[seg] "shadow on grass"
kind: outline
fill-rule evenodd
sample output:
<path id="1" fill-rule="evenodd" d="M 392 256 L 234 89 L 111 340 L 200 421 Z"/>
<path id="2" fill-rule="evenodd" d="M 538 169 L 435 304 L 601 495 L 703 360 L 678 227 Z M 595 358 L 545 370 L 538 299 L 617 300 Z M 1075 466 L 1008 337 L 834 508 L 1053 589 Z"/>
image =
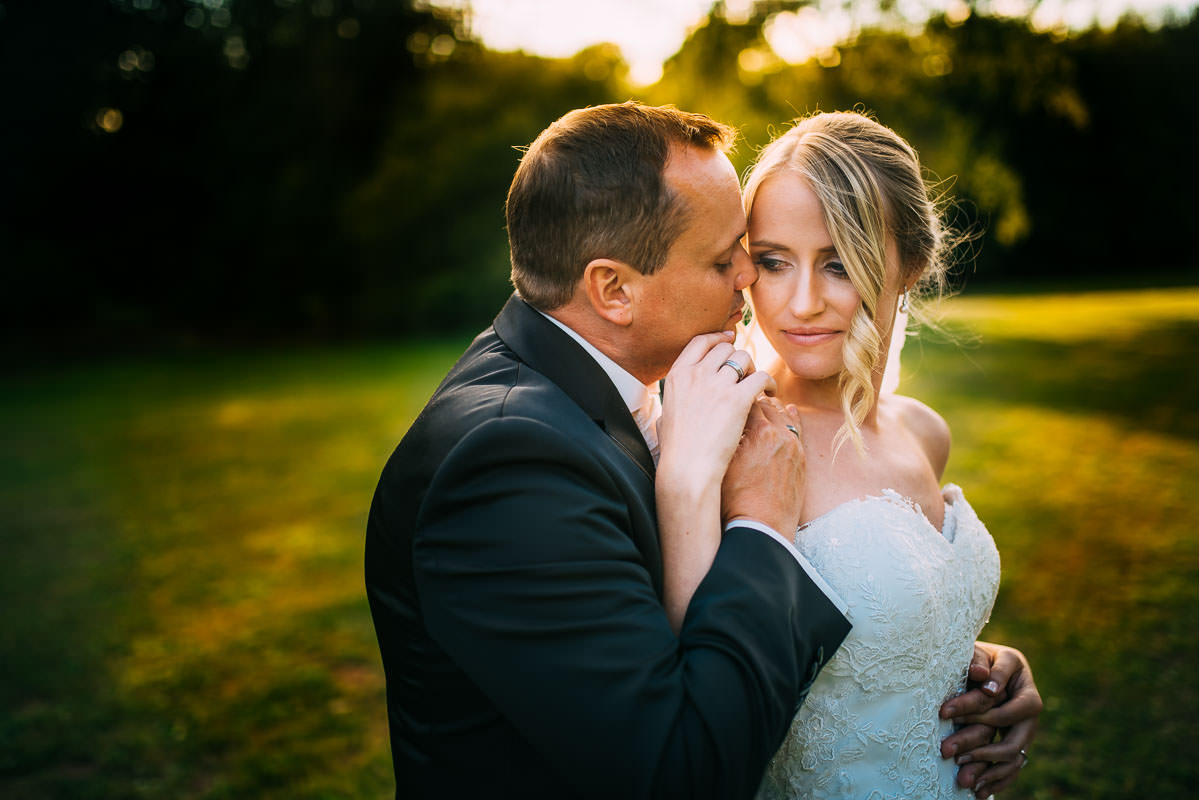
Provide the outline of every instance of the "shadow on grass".
<path id="1" fill-rule="evenodd" d="M 103 732 L 120 731 L 128 723 L 115 693 L 116 678 L 107 665 L 148 622 L 129 577 L 136 572 L 131 551 L 110 536 L 113 526 L 92 490 L 87 465 L 77 463 L 74 470 L 43 477 L 35 458 L 16 465 L 12 449 L 7 449 L 5 480 L 0 496 L 0 512 L 5 517 L 3 543 L 6 555 L 0 567 L 0 601 L 7 611 L 0 635 L 0 657 L 6 678 L 0 682 L 0 794 L 7 798 L 110 797 L 111 784 L 96 780 L 121 733 L 105 739 Z M 14 480 L 13 473 L 20 471 L 25 481 Z"/>
<path id="2" fill-rule="evenodd" d="M 46 370 L 0 379 L 0 599 L 6 610 L 0 638 L 0 796 L 8 800 L 111 797 L 256 798 L 385 797 L 392 791 L 381 668 L 361 582 L 361 542 L 366 508 L 381 464 L 462 345 L 438 342 L 342 352 L 246 353 L 196 361 L 139 360 Z"/>
<path id="3" fill-rule="evenodd" d="M 988 339 L 981 348 L 936 340 L 910 345 L 904 352 L 905 371 L 952 405 L 983 402 L 1007 405 L 1034 405 L 1065 412 L 1094 413 L 1118 418 L 1130 430 L 1142 430 L 1199 441 L 1199 416 L 1196 398 L 1199 394 L 1199 371 L 1195 367 L 1199 349 L 1199 321 L 1180 321 L 1152 327 L 1130 337 L 1065 343 L 1015 338 Z"/>

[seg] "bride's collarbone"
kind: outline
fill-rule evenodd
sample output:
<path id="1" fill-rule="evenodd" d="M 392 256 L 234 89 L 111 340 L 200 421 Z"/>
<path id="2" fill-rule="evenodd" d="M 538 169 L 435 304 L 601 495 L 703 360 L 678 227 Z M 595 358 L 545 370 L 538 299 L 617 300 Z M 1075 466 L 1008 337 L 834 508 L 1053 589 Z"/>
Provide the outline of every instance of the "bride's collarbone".
<path id="1" fill-rule="evenodd" d="M 864 453 L 860 453 L 848 439 L 834 455 L 833 444 L 839 425 L 829 430 L 826 419 L 812 425 L 805 419 L 805 444 L 807 467 L 804 510 L 802 522 L 806 523 L 848 502 L 895 493 L 919 506 L 934 525 L 938 525 L 942 517 L 940 486 L 925 454 L 912 437 L 899 430 L 863 430 Z"/>

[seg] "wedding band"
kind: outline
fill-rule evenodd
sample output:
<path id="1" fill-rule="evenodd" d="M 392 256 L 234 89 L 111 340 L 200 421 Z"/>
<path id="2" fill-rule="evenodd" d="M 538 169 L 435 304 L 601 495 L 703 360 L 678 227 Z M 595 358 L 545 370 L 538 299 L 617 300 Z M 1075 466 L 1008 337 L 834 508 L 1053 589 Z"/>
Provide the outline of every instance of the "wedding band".
<path id="1" fill-rule="evenodd" d="M 802 441 L 800 433 L 797 427 L 790 424 L 784 426 L 798 438 Z"/>
<path id="2" fill-rule="evenodd" d="M 745 375 L 744 369 L 735 361 L 731 359 L 725 361 L 722 365 L 730 367 L 736 372 L 738 382 L 744 379 Z"/>
<path id="3" fill-rule="evenodd" d="M 1029 759 L 1027 752 L 1023 748 L 1019 752 L 1024 759 L 1020 767 L 1021 770 L 1028 765 Z"/>

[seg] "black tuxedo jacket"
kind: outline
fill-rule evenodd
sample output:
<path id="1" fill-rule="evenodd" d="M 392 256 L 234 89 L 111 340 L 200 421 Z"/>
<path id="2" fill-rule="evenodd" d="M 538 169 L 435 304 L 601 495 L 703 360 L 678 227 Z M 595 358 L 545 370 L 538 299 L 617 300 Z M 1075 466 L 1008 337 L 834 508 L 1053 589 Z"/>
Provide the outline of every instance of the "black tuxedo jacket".
<path id="1" fill-rule="evenodd" d="M 759 531 L 735 528 L 725 533 L 714 565 L 694 596 L 680 636 L 673 635 L 661 604 L 662 567 L 655 515 L 652 458 L 627 408 L 605 373 L 576 342 L 515 296 L 452 369 L 385 465 L 370 511 L 366 542 L 366 586 L 385 668 L 391 743 L 399 798 L 734 798 L 751 796 L 819 667 L 842 641 L 850 626 L 784 547 Z"/>

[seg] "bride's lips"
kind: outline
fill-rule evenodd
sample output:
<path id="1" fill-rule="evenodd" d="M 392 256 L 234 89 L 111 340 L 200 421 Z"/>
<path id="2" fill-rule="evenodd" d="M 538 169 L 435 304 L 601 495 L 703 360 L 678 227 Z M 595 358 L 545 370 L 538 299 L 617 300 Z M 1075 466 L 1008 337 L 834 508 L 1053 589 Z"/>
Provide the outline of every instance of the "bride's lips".
<path id="1" fill-rule="evenodd" d="M 822 328 L 798 328 L 783 331 L 785 338 L 792 343 L 802 346 L 813 346 L 834 340 L 842 332 L 838 330 Z"/>

